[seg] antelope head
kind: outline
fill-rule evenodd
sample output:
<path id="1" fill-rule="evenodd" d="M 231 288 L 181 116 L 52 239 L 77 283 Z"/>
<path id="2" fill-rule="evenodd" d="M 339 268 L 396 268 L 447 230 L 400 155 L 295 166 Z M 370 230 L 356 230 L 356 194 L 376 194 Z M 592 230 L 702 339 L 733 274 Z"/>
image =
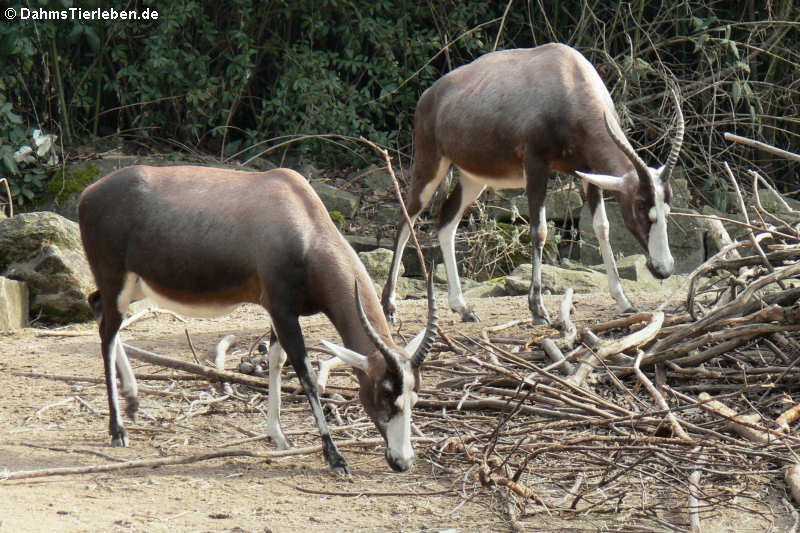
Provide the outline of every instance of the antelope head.
<path id="1" fill-rule="evenodd" d="M 673 273 L 674 261 L 669 248 L 666 218 L 669 214 L 672 197 L 670 178 L 680 153 L 684 132 L 684 120 L 677 91 L 671 89 L 676 104 L 677 128 L 672 140 L 672 147 L 666 163 L 658 169 L 647 166 L 625 140 L 616 134 L 605 113 L 604 121 L 607 132 L 613 142 L 631 162 L 634 170 L 622 176 L 585 173 L 576 170 L 577 175 L 586 181 L 603 189 L 617 192 L 625 224 L 647 253 L 647 267 L 657 279 L 665 279 Z"/>
<path id="2" fill-rule="evenodd" d="M 403 348 L 397 346 L 390 340 L 384 340 L 370 323 L 361 303 L 357 281 L 355 289 L 357 312 L 365 332 L 377 349 L 370 357 L 344 347 L 322 341 L 335 355 L 356 369 L 360 384 L 360 398 L 365 410 L 383 437 L 387 446 L 385 456 L 388 463 L 395 471 L 406 471 L 413 465 L 415 455 L 411 441 L 411 411 L 417 401 L 417 395 L 420 385 L 420 368 L 435 339 L 438 320 L 433 290 L 432 276 L 429 276 L 427 288 L 428 304 L 428 319 L 426 327 Z"/>

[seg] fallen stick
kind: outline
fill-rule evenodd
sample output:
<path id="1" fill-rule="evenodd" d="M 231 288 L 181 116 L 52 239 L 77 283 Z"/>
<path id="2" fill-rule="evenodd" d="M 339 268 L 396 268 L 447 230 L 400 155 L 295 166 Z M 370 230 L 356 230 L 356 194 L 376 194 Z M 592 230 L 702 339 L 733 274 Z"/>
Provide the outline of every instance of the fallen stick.
<path id="1" fill-rule="evenodd" d="M 674 414 L 669 407 L 663 396 L 644 373 L 640 369 L 640 365 L 643 354 L 642 350 L 639 350 L 633 366 L 633 368 L 640 382 L 643 383 L 657 403 L 658 407 L 666 412 L 666 416 L 672 427 L 673 433 L 682 439 L 691 440 L 691 438 L 684 430 Z"/>
<path id="2" fill-rule="evenodd" d="M 215 369 L 209 366 L 200 365 L 167 357 L 123 343 L 124 348 L 128 354 L 135 359 L 156 365 L 163 366 L 203 376 L 214 381 L 225 381 L 233 383 L 238 383 L 250 386 L 264 388 L 268 388 L 268 380 L 235 372 L 227 371 L 219 369 Z"/>
<path id="3" fill-rule="evenodd" d="M 800 416 L 800 404 L 798 404 L 786 411 L 781 414 L 775 421 L 778 426 L 784 431 L 789 432 L 790 430 L 789 424 L 797 420 Z M 800 500 L 797 501 L 800 503 Z"/>
<path id="4" fill-rule="evenodd" d="M 664 313 L 660 311 L 649 313 L 650 317 L 649 325 L 622 338 L 611 341 L 604 341 L 592 352 L 587 353 L 581 360 L 574 373 L 566 380 L 576 386 L 580 386 L 588 375 L 594 368 L 593 362 L 600 362 L 610 355 L 619 353 L 629 349 L 646 343 L 652 340 L 658 333 L 664 321 Z"/>
<path id="5" fill-rule="evenodd" d="M 767 432 L 762 431 L 753 427 L 761 419 L 759 415 L 755 414 L 751 415 L 738 415 L 736 411 L 730 408 L 717 400 L 713 400 L 709 394 L 703 392 L 698 397 L 701 402 L 700 407 L 707 411 L 724 417 L 729 419 L 728 428 L 748 440 L 759 443 L 766 443 L 772 440 Z"/>
<path id="6" fill-rule="evenodd" d="M 791 160 L 796 162 L 800 162 L 800 154 L 793 153 L 756 140 L 739 136 L 725 131 L 724 135 L 724 139 L 728 141 L 744 145 L 764 151 L 783 158 Z"/>
<path id="7" fill-rule="evenodd" d="M 572 287 L 569 287 L 565 293 L 560 306 L 560 312 L 563 329 L 562 335 L 563 335 L 565 345 L 567 349 L 572 349 L 574 346 L 577 339 L 577 329 L 571 318 L 571 311 L 573 306 L 572 301 L 574 292 Z"/>
<path id="8" fill-rule="evenodd" d="M 62 467 L 49 469 L 9 472 L 0 475 L 0 482 L 55 476 L 75 475 L 110 472 L 140 468 L 152 468 L 171 465 L 181 465 L 228 457 L 247 457 L 269 459 L 300 455 L 317 454 L 322 451 L 322 445 L 316 445 L 307 447 L 285 450 L 265 451 L 259 452 L 248 450 L 231 450 L 186 456 L 173 456 L 150 459 L 135 460 L 108 464 L 73 467 Z M 384 444 L 384 440 L 380 438 L 354 439 L 336 442 L 338 448 L 355 447 L 367 447 Z M 435 438 L 423 438 L 411 437 L 413 442 L 436 442 Z"/>
<path id="9" fill-rule="evenodd" d="M 488 334 L 491 333 L 495 333 L 518 325 L 531 323 L 531 318 L 527 318 L 523 319 L 515 319 L 502 324 L 491 326 L 487 326 L 481 329 L 481 338 L 490 346 L 488 351 L 490 362 L 499 366 L 500 362 L 492 347 L 493 345 L 490 340 Z"/>
<path id="10" fill-rule="evenodd" d="M 559 363 L 554 367 L 561 371 L 564 375 L 569 376 L 574 372 L 574 366 L 568 361 L 566 359 L 562 352 L 552 339 L 547 338 L 542 340 L 540 343 L 544 351 L 547 355 L 554 363 Z"/>
<path id="11" fill-rule="evenodd" d="M 688 484 L 689 482 L 688 510 L 689 514 L 690 530 L 691 533 L 702 533 L 699 510 L 700 504 L 700 495 L 701 491 L 699 486 L 701 470 L 695 470 L 689 475 Z M 701 455 L 698 459 L 698 463 L 705 460 L 705 456 Z M 700 448 L 694 448 L 693 453 Z"/>
<path id="12" fill-rule="evenodd" d="M 738 313 L 747 308 L 758 290 L 776 281 L 800 275 L 800 263 L 776 269 L 777 270 L 750 283 L 745 290 L 730 303 L 722 307 L 717 308 L 698 321 L 676 331 L 666 337 L 659 340 L 647 350 L 646 355 L 642 362 L 643 367 L 664 360 L 652 355 L 663 351 L 668 347 L 685 339 L 713 328 L 716 322 L 721 319 Z"/>
<path id="13" fill-rule="evenodd" d="M 796 503 L 800 504 L 800 464 L 794 463 L 786 468 L 784 475 L 784 479 L 789 488 L 793 498 Z"/>

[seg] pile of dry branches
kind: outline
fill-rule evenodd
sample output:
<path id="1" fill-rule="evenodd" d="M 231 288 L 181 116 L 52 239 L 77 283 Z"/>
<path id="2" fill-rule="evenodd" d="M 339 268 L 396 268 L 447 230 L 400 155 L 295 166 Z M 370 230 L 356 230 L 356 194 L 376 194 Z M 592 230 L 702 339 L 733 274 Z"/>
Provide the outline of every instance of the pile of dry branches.
<path id="1" fill-rule="evenodd" d="M 467 469 L 463 489 L 492 486 L 505 496 L 506 510 L 514 521 L 545 514 L 565 519 L 589 513 L 620 517 L 619 526 L 699 531 L 704 519 L 712 520 L 720 513 L 749 507 L 750 481 L 788 488 L 800 503 L 796 449 L 800 441 L 789 425 L 800 416 L 800 395 L 795 385 L 800 371 L 800 213 L 784 203 L 781 216 L 764 209 L 757 190 L 770 185 L 755 172 L 750 172 L 753 188 L 749 206 L 730 168 L 725 167 L 741 208 L 741 221 L 724 220 L 738 229 L 733 240 L 720 219 L 706 220 L 721 250 L 691 274 L 687 299 L 670 313 L 655 311 L 578 329 L 570 321 L 571 293 L 561 305 L 561 338 L 520 338 L 491 336 L 520 322 L 484 329 L 483 339 L 448 339 L 444 350 L 459 352 L 454 356 L 429 363 L 427 369 L 451 374 L 424 405 L 442 410 L 442 420 L 428 423 L 450 436 L 432 447 L 432 459 L 453 469 L 456 463 Z M 468 410 L 504 412 L 503 416 L 466 416 Z"/>

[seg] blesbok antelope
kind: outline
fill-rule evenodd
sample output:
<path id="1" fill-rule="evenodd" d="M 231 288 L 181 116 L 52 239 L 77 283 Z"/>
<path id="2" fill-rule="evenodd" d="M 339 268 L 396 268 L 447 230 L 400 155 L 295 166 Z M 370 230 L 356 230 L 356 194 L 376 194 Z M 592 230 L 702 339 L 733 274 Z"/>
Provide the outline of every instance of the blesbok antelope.
<path id="1" fill-rule="evenodd" d="M 122 394 L 127 398 L 127 412 L 132 418 L 137 409 L 136 383 L 117 331 L 130 301 L 147 296 L 162 306 L 190 316 L 217 316 L 248 302 L 261 304 L 270 314 L 275 335 L 269 351 L 269 434 L 280 448 L 288 446 L 279 422 L 280 372 L 287 355 L 307 395 L 323 444 L 324 456 L 332 470 L 346 474 L 350 469 L 331 438 L 324 416 L 299 323 L 299 316 L 322 312 L 329 316 L 345 346 L 327 345 L 342 360 L 353 367 L 359 380 L 361 402 L 386 442 L 386 460 L 395 471 L 406 471 L 415 459 L 410 437 L 411 412 L 419 385 L 419 370 L 436 333 L 436 314 L 430 286 L 428 326 L 403 349 L 394 344 L 371 280 L 359 258 L 336 228 L 315 192 L 301 175 L 285 168 L 259 173 L 187 166 L 162 168 L 137 166 L 120 169 L 87 188 L 79 200 L 79 218 L 82 240 L 98 289 L 89 298 L 98 316 L 110 416 L 109 428 L 113 446 L 126 446 L 129 440 L 120 415 L 116 377 L 119 368 Z"/>
<path id="2" fill-rule="evenodd" d="M 441 209 L 438 236 L 446 267 L 449 305 L 466 321 L 478 319 L 462 296 L 455 256 L 455 234 L 462 215 L 488 185 L 497 188 L 526 188 L 531 218 L 532 278 L 529 294 L 529 306 L 535 323 L 549 323 L 549 316 L 541 298 L 541 258 L 547 231 L 544 203 L 549 175 L 554 169 L 581 177 L 609 280 L 610 292 L 623 312 L 636 309 L 624 294 L 609 241 L 609 228 L 601 188 L 616 195 L 626 225 L 647 252 L 649 269 L 659 280 L 670 276 L 675 265 L 668 246 L 666 219 L 672 195 L 669 178 L 677 160 L 683 137 L 683 118 L 675 91 L 678 126 L 666 164 L 658 169 L 650 168 L 639 158 L 623 134 L 611 97 L 596 70 L 581 53 L 563 44 L 548 44 L 530 49 L 515 49 L 489 53 L 443 76 L 422 94 L 416 109 L 414 129 L 414 159 L 406 207 L 413 223 L 429 202 L 452 164 L 461 170 L 461 178 Z M 403 251 L 409 236 L 409 226 L 400 220 L 391 271 L 381 295 L 384 311 L 391 322 L 395 314 L 395 287 Z"/>

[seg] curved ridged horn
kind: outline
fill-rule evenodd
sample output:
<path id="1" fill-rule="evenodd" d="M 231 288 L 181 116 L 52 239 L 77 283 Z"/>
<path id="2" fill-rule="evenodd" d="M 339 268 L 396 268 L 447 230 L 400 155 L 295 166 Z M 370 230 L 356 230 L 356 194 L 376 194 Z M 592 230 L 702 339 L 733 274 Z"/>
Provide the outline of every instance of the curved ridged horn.
<path id="1" fill-rule="evenodd" d="M 664 168 L 661 174 L 661 178 L 662 182 L 666 182 L 670 177 L 673 170 L 677 162 L 682 145 L 685 129 L 684 118 L 681 107 L 679 96 L 677 91 L 674 87 L 670 88 L 676 105 L 677 123 L 676 131 L 673 138 L 672 147 Z"/>
<path id="2" fill-rule="evenodd" d="M 419 368 L 427 355 L 435 339 L 437 332 L 437 328 L 438 318 L 436 310 L 436 306 L 433 288 L 433 267 L 429 273 L 427 287 L 428 309 L 428 320 L 425 333 L 423 339 L 412 357 L 411 362 L 412 367 Z"/>
<path id="3" fill-rule="evenodd" d="M 604 121 L 606 129 L 609 135 L 618 148 L 628 157 L 635 169 L 640 179 L 645 179 L 650 180 L 650 174 L 647 166 L 643 161 L 630 146 L 627 142 L 617 136 L 612 129 L 606 113 L 604 113 Z"/>
<path id="4" fill-rule="evenodd" d="M 378 334 L 370 323 L 368 319 L 361 303 L 358 284 L 358 279 L 355 282 L 355 295 L 357 311 L 362 325 L 367 335 L 376 346 L 383 356 L 388 367 L 392 368 L 398 374 L 401 372 L 399 364 L 394 355 L 391 348 L 386 343 Z"/>

